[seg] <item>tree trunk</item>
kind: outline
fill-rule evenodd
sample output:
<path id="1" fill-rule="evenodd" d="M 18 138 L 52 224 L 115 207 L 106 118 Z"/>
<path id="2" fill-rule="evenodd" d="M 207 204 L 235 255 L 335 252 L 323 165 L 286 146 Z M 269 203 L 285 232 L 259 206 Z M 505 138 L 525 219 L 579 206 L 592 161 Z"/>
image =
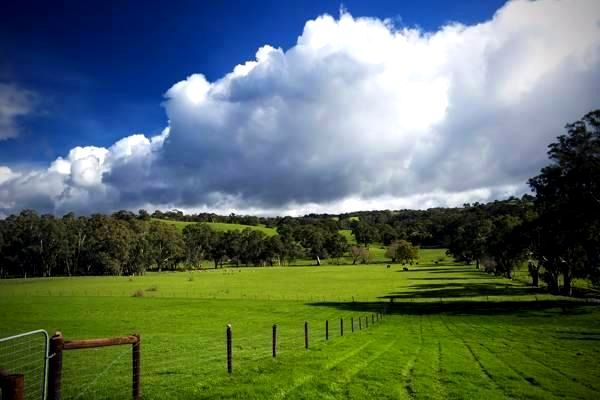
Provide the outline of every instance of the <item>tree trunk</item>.
<path id="1" fill-rule="evenodd" d="M 567 296 L 572 296 L 572 278 L 570 274 L 571 273 L 567 273 L 563 274 L 563 294 Z"/>
<path id="2" fill-rule="evenodd" d="M 316 258 L 317 266 L 321 266 L 321 262 L 319 257 L 317 254 Z"/>
<path id="3" fill-rule="evenodd" d="M 558 275 L 556 274 L 551 274 L 551 279 L 545 279 L 549 282 L 547 282 L 549 289 L 549 291 L 553 294 L 558 294 L 559 292 Z"/>
<path id="4" fill-rule="evenodd" d="M 539 285 L 539 272 L 536 268 L 536 270 L 532 271 L 532 286 L 534 287 L 538 287 Z"/>
<path id="5" fill-rule="evenodd" d="M 476 269 L 479 270 L 480 268 L 480 260 L 478 257 L 476 260 Z"/>

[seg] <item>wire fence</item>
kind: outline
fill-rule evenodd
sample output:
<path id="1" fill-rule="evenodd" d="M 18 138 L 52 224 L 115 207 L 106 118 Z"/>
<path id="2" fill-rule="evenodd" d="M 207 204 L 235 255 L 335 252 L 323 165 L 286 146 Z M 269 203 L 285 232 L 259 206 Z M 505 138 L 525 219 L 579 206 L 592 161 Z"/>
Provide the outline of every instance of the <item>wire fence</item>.
<path id="1" fill-rule="evenodd" d="M 45 399 L 46 391 L 46 376 L 48 353 L 48 336 L 45 330 L 38 330 L 0 339 L 0 369 L 3 375 L 11 375 L 15 374 L 22 375 L 24 383 L 23 387 L 24 399 Z M 5 399 L 1 395 L 0 399 Z"/>
<path id="2" fill-rule="evenodd" d="M 143 341 L 136 335 L 112 338 L 77 340 L 65 340 L 59 331 L 48 341 L 38 334 L 33 334 L 16 339 L 0 341 L 0 367 L 14 373 L 25 374 L 25 399 L 45 399 L 45 372 L 47 371 L 48 400 L 109 399 L 140 399 L 143 391 L 148 389 L 148 398 L 175 398 L 178 390 L 189 391 L 217 374 L 223 376 L 239 371 L 259 371 L 263 360 L 298 353 L 364 329 L 383 318 L 383 313 L 378 313 L 316 321 L 300 321 L 296 324 L 273 325 L 259 331 L 241 325 L 239 330 L 229 327 L 218 335 L 202 337 L 192 341 L 188 340 L 180 341 L 168 336 L 152 336 L 148 343 L 150 351 L 141 352 Z M 50 361 L 46 369 L 46 359 Z"/>
<path id="3" fill-rule="evenodd" d="M 130 389 L 132 380 L 131 353 L 129 346 L 112 346 L 86 349 L 71 351 L 63 356 L 62 378 L 58 393 L 61 399 L 70 400 L 79 400 L 88 399 L 92 400 L 115 399 L 131 399 Z"/>

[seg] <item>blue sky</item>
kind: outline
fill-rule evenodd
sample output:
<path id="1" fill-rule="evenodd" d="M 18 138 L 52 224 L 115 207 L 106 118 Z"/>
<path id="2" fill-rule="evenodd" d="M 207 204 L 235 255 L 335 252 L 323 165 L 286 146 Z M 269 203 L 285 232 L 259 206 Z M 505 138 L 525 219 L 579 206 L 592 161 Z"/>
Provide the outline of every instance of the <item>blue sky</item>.
<path id="1" fill-rule="evenodd" d="M 267 43 L 287 49 L 294 44 L 306 21 L 325 13 L 337 15 L 342 3 L 334 1 L 237 1 L 177 1 L 171 2 L 147 1 L 105 1 L 92 3 L 77 1 L 53 2 L 39 1 L 24 1 L 5 3 L 1 16 L 0 55 L 0 79 L 5 82 L 12 82 L 37 93 L 39 104 L 35 113 L 19 120 L 19 138 L 0 142 L 0 160 L 8 164 L 49 162 L 78 144 L 108 146 L 121 137 L 134 133 L 156 134 L 166 126 L 166 117 L 161 105 L 163 94 L 172 84 L 195 72 L 201 72 L 210 80 L 217 79 L 242 61 L 252 59 L 257 48 Z M 459 2 L 437 1 L 347 1 L 342 4 L 355 16 L 391 18 L 399 25 L 418 25 L 430 31 L 449 21 L 458 21 L 469 24 L 489 19 L 504 1 L 475 1 Z"/>
<path id="2" fill-rule="evenodd" d="M 547 163 L 546 146 L 562 133 L 562 127 L 600 105 L 600 4 L 597 0 L 429 1 L 352 1 L 280 1 L 66 2 L 22 1 L 3 4 L 0 20 L 0 217 L 27 208 L 59 214 L 71 211 L 85 213 L 137 208 L 294 215 L 312 212 L 342 212 L 365 209 L 429 208 L 519 196 L 529 191 L 526 182 Z"/>

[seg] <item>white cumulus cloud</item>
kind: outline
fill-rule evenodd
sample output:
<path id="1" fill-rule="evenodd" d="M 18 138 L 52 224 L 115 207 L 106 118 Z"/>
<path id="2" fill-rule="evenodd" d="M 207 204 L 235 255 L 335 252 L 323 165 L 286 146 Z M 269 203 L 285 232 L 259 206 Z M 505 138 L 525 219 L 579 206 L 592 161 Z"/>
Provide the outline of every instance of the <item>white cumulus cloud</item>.
<path id="1" fill-rule="evenodd" d="M 485 201 L 526 191 L 525 181 L 546 163 L 546 146 L 562 131 L 561 127 L 600 105 L 600 3 L 595 0 L 523 0 L 506 3 L 489 21 L 469 26 L 453 22 L 432 33 L 415 28 L 398 28 L 386 20 L 354 17 L 344 10 L 337 19 L 327 14 L 307 22 L 295 45 L 286 50 L 268 44 L 257 50 L 255 59 L 241 63 L 212 83 L 200 71 L 168 88 L 164 105 L 169 122 L 164 134 L 151 139 L 137 134 L 124 139 L 109 148 L 79 147 L 53 162 L 48 171 L 16 171 L 17 176 L 0 182 L 0 204 L 14 204 L 18 193 L 40 193 L 35 202 L 17 204 L 48 204 L 54 210 L 135 208 L 141 206 L 176 207 L 191 210 L 232 210 L 259 213 L 298 213 L 304 211 L 349 211 L 353 209 L 421 207 L 456 205 L 471 201 Z"/>

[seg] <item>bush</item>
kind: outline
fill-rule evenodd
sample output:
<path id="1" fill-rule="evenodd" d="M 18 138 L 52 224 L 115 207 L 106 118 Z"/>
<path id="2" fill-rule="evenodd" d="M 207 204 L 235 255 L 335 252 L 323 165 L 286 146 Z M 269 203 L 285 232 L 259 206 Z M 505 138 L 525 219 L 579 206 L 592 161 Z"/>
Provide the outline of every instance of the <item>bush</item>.
<path id="1" fill-rule="evenodd" d="M 154 292 L 158 291 L 158 286 L 154 285 L 155 286 L 152 286 L 146 289 L 147 292 Z"/>
<path id="2" fill-rule="evenodd" d="M 143 297 L 144 295 L 144 291 L 140 289 L 136 290 L 133 294 L 132 297 Z"/>

